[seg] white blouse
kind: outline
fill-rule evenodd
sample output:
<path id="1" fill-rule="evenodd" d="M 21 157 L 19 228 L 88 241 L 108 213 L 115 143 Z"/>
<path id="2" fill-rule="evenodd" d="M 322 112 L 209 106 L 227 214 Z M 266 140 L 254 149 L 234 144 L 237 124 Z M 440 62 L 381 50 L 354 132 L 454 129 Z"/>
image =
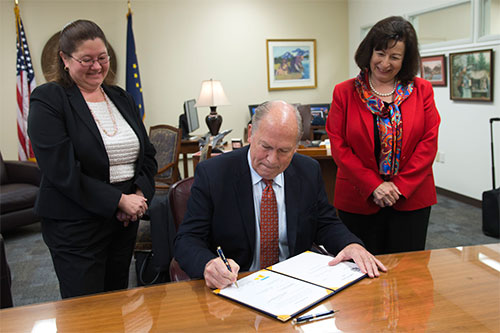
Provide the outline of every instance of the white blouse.
<path id="1" fill-rule="evenodd" d="M 86 102 L 95 120 L 103 140 L 106 151 L 108 155 L 110 166 L 110 183 L 115 183 L 125 181 L 131 179 L 135 173 L 135 164 L 138 157 L 140 148 L 139 141 L 135 133 L 110 99 L 105 95 L 110 107 L 110 111 L 108 111 L 108 107 L 106 102 Z M 114 125 L 116 122 L 116 128 Z M 110 115 L 111 110 L 112 116 Z"/>

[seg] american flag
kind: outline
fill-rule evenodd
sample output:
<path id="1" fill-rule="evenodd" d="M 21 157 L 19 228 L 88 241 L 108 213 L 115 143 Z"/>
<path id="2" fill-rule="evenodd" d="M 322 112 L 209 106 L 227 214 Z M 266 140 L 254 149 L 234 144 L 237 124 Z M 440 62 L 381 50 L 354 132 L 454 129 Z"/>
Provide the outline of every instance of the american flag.
<path id="1" fill-rule="evenodd" d="M 27 132 L 27 122 L 29 110 L 29 104 L 30 94 L 36 86 L 33 67 L 25 33 L 19 11 L 17 3 L 14 8 L 16 19 L 17 45 L 17 78 L 16 87 L 17 93 L 16 97 L 17 101 L 17 117 L 18 143 L 18 157 L 20 161 L 30 160 L 35 161 L 35 157 L 31 145 Z"/>

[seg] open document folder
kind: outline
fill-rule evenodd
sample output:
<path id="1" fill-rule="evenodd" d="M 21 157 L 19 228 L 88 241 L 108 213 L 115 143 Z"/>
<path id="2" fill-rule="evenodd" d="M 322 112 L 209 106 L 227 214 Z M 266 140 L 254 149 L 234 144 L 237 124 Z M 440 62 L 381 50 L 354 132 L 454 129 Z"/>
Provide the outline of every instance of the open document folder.
<path id="1" fill-rule="evenodd" d="M 332 257 L 307 251 L 289 259 L 251 274 L 238 280 L 239 289 L 233 285 L 221 290 L 219 289 L 214 290 L 215 294 L 225 297 L 271 316 L 284 322 L 349 286 L 364 278 L 367 274 L 363 274 L 356 264 L 349 262 L 342 262 L 334 266 L 329 266 L 327 262 L 332 261 Z"/>

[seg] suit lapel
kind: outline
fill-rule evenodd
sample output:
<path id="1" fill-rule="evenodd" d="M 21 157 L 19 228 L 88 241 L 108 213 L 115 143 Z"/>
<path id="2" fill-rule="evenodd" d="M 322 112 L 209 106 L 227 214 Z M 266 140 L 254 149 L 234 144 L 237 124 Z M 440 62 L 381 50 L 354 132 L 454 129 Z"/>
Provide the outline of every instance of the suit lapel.
<path id="1" fill-rule="evenodd" d="M 113 90 L 109 89 L 109 87 L 103 84 L 103 88 L 108 97 L 109 97 L 120 113 L 130 126 L 134 132 L 135 132 L 140 144 L 140 150 L 142 153 L 145 149 L 145 145 L 144 138 L 140 131 L 140 125 L 137 120 L 134 114 L 128 111 L 132 107 L 127 103 L 128 99 L 123 91 L 117 92 Z"/>
<path id="2" fill-rule="evenodd" d="M 414 113 L 417 109 L 414 104 L 417 99 L 415 97 L 417 93 L 415 86 L 412 93 L 400 106 L 401 115 L 402 119 L 403 126 L 402 151 L 401 153 L 404 157 L 408 152 L 404 149 L 413 145 L 408 144 L 411 137 L 411 133 L 413 128 L 415 113 Z"/>
<path id="3" fill-rule="evenodd" d="M 239 166 L 235 170 L 233 176 L 236 180 L 233 184 L 233 194 L 236 200 L 245 232 L 251 249 L 251 254 L 255 252 L 256 227 L 254 205 L 251 176 L 247 158 L 248 148 L 242 148 L 239 160 L 238 159 Z"/>
<path id="4" fill-rule="evenodd" d="M 360 103 L 357 107 L 361 112 L 353 112 L 354 115 L 359 113 L 359 120 L 360 124 L 364 129 L 365 135 L 361 138 L 362 142 L 358 142 L 358 146 L 363 147 L 364 153 L 359 154 L 368 158 L 370 164 L 374 165 L 378 168 L 374 152 L 373 154 L 375 148 L 374 143 L 374 116 L 365 103 L 361 101 L 355 90 L 354 93 L 356 95 L 354 99 L 355 103 Z M 347 126 L 357 126 L 355 122 L 351 122 L 350 120 L 355 120 L 351 117 L 348 117 L 348 121 Z M 349 109 L 347 112 L 349 113 Z M 352 109 L 355 110 L 355 108 Z"/>
<path id="5" fill-rule="evenodd" d="M 295 254 L 295 248 L 297 235 L 298 225 L 298 207 L 297 202 L 300 202 L 299 194 L 301 193 L 301 185 L 297 178 L 296 172 L 294 167 L 293 158 L 291 164 L 284 172 L 285 194 L 286 216 L 287 234 L 290 257 Z"/>
<path id="6" fill-rule="evenodd" d="M 66 90 L 68 98 L 74 112 L 82 119 L 83 123 L 87 126 L 89 130 L 94 136 L 100 144 L 101 148 L 104 149 L 104 144 L 98 128 L 96 123 L 92 116 L 87 104 L 84 99 L 79 89 L 76 85 L 74 85 Z"/>

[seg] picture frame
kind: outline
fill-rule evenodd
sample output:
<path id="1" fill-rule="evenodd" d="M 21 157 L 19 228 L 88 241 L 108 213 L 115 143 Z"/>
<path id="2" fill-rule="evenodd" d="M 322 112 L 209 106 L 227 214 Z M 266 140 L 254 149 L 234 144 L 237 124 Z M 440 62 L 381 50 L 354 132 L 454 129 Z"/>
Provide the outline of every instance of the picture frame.
<path id="1" fill-rule="evenodd" d="M 234 138 L 231 140 L 231 144 L 232 150 L 235 150 L 243 147 L 243 143 L 242 139 L 238 138 Z"/>
<path id="2" fill-rule="evenodd" d="M 493 75 L 494 71 L 493 54 L 493 49 L 486 49 L 480 50 L 456 53 L 450 53 L 449 57 L 450 85 L 450 99 L 461 101 L 482 101 L 493 102 Z"/>
<path id="3" fill-rule="evenodd" d="M 421 64 L 420 69 L 421 77 L 429 81 L 434 86 L 447 86 L 446 55 L 436 55 L 434 56 L 429 56 L 421 57 Z"/>
<path id="4" fill-rule="evenodd" d="M 266 39 L 268 91 L 278 90 L 301 89 L 317 88 L 316 59 L 316 39 Z"/>

